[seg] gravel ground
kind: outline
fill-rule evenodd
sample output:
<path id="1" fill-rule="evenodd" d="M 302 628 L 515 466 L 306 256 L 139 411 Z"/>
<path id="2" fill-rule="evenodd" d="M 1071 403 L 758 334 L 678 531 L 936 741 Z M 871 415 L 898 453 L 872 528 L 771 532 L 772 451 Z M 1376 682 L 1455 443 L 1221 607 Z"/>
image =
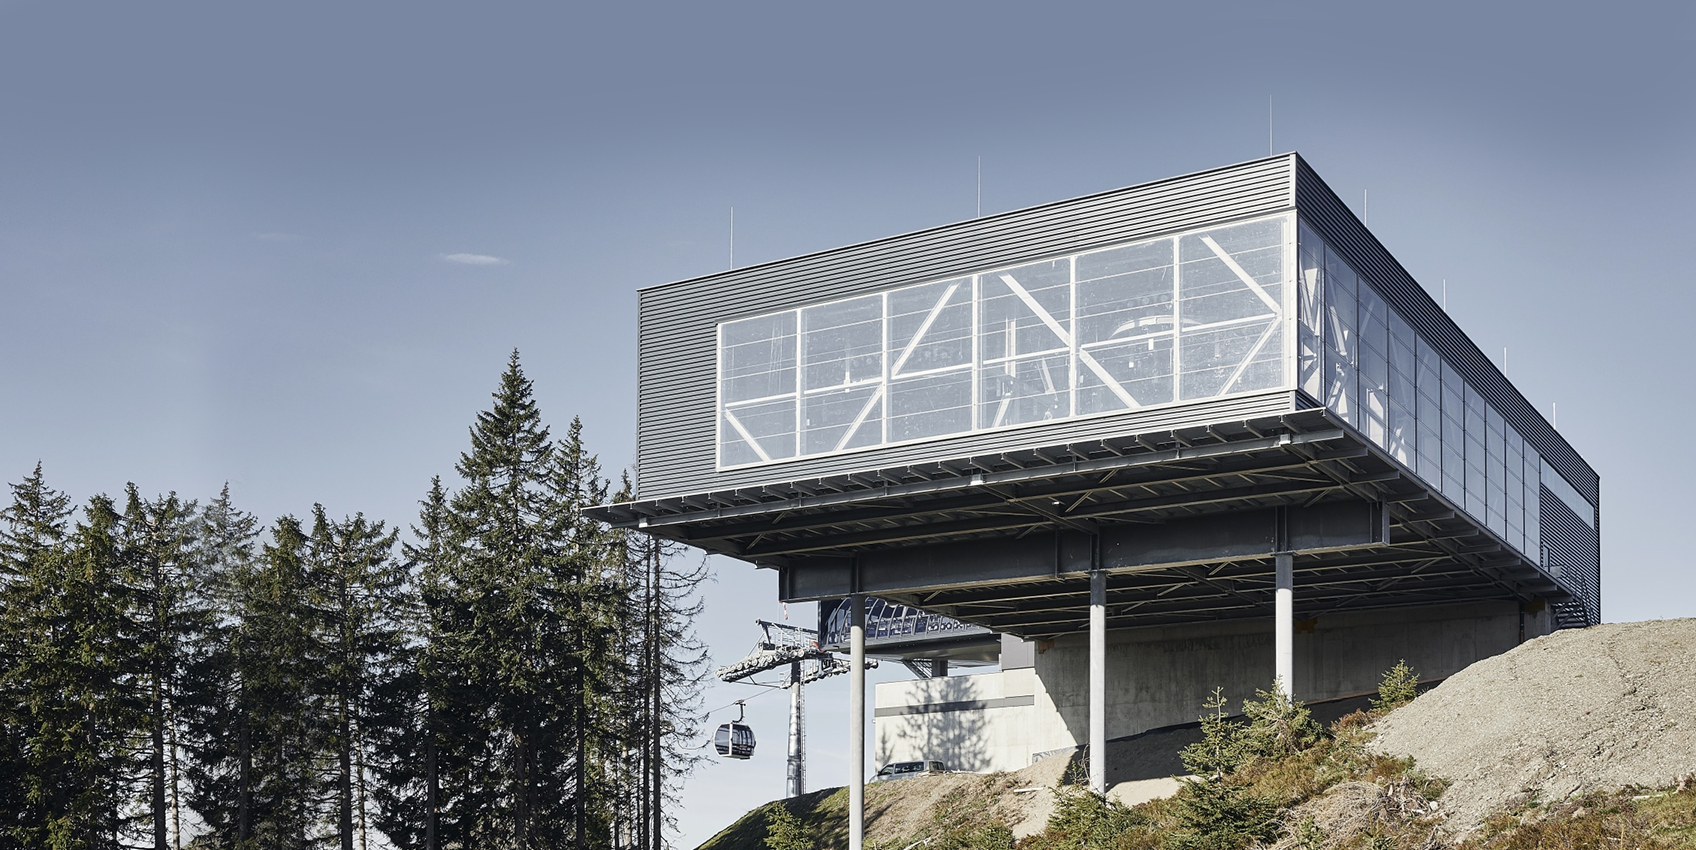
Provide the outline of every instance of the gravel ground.
<path id="1" fill-rule="evenodd" d="M 1553 801 L 1591 791 L 1636 785 L 1667 786 L 1696 771 L 1696 618 L 1606 625 L 1560 632 L 1530 641 L 1507 653 L 1475 663 L 1375 725 L 1378 736 L 1373 746 L 1381 752 L 1412 756 L 1427 774 L 1454 782 L 1441 799 L 1452 829 L 1468 832 L 1493 812 L 1534 799 Z"/>

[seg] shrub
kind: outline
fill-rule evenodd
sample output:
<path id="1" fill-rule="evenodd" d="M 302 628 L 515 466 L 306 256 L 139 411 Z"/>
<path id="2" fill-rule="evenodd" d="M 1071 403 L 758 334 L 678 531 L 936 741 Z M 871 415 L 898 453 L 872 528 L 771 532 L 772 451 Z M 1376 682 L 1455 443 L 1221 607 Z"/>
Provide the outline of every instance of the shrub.
<path id="1" fill-rule="evenodd" d="M 1247 759 L 1249 754 L 1245 752 L 1242 739 L 1243 724 L 1229 717 L 1224 709 L 1227 703 L 1221 689 L 1216 687 L 1210 697 L 1204 703 L 1204 712 L 1199 718 L 1203 740 L 1185 747 L 1179 754 L 1185 768 L 1195 775 L 1217 779 L 1238 769 Z"/>
<path id="2" fill-rule="evenodd" d="M 767 835 L 764 841 L 767 850 L 814 850 L 815 844 L 802 823 L 783 803 L 776 803 L 767 814 Z"/>
<path id="3" fill-rule="evenodd" d="M 1200 718 L 1203 739 L 1182 749 L 1180 758 L 1187 769 L 1200 776 L 1216 779 L 1244 768 L 1261 758 L 1280 758 L 1311 748 L 1323 738 L 1323 730 L 1305 706 L 1292 700 L 1279 689 L 1258 691 L 1255 698 L 1243 702 L 1243 715 L 1247 722 L 1229 718 L 1225 712 L 1226 701 L 1220 688 L 1216 688 L 1204 705 L 1204 713 Z"/>
<path id="4" fill-rule="evenodd" d="M 1255 841 L 1268 842 L 1276 838 L 1279 828 L 1277 803 L 1253 793 L 1250 788 L 1229 780 L 1198 780 L 1187 783 L 1175 798 L 1176 828 L 1167 835 L 1166 846 L 1172 850 L 1240 850 Z"/>
<path id="5" fill-rule="evenodd" d="M 1418 676 L 1403 660 L 1384 674 L 1379 689 L 1379 695 L 1371 703 L 1374 712 L 1383 714 L 1410 702 L 1417 696 Z"/>
<path id="6" fill-rule="evenodd" d="M 1075 848 L 1079 850 L 1115 850 L 1126 845 L 1124 840 L 1132 833 L 1146 831 L 1151 819 L 1143 812 L 1129 808 L 1109 798 L 1086 791 L 1056 789 L 1056 806 L 1049 819 L 1041 842 L 1033 842 L 1029 847 Z"/>

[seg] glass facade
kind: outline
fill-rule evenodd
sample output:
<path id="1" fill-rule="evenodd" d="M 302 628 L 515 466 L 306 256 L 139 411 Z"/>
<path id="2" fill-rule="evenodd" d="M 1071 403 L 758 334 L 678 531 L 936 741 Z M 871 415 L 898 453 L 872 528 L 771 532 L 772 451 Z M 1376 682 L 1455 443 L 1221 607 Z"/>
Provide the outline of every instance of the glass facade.
<path id="1" fill-rule="evenodd" d="M 1285 349 L 1286 324 L 1296 299 L 1287 282 L 1294 219 L 1285 215 L 1170 236 L 723 323 L 719 327 L 718 466 L 722 468 L 1290 387 L 1295 375 Z"/>
<path id="2" fill-rule="evenodd" d="M 1541 457 L 1504 418 L 1337 253 L 1303 224 L 1298 234 L 1298 386 L 1323 402 L 1423 481 L 1536 563 L 1541 563 L 1539 488 L 1545 486 L 1585 506 L 1580 515 L 1593 516 L 1594 511 L 1560 475 L 1543 467 Z"/>

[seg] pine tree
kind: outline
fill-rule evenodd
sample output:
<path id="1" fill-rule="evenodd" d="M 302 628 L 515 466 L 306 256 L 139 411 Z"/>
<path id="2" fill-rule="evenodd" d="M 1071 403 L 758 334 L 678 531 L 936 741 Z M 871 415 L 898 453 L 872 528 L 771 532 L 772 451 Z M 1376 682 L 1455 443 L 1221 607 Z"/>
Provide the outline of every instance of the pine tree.
<path id="1" fill-rule="evenodd" d="M 308 546 L 309 570 L 321 631 L 315 656 L 324 659 L 325 715 L 320 721 L 327 729 L 326 745 L 335 758 L 336 830 L 341 850 L 367 849 L 369 788 L 366 760 L 368 734 L 377 719 L 377 695 L 402 658 L 404 620 L 398 607 L 404 604 L 405 571 L 391 558 L 398 532 L 386 532 L 384 522 L 370 523 L 361 514 L 338 522 L 330 521 L 321 505 L 314 505 L 312 535 Z"/>
<path id="2" fill-rule="evenodd" d="M 328 732 L 323 723 L 325 661 L 317 637 L 321 632 L 319 612 L 312 608 L 306 533 L 296 518 L 287 515 L 273 523 L 270 542 L 264 545 L 256 569 L 238 577 L 238 622 L 232 648 L 234 666 L 241 683 L 241 702 L 237 710 L 245 720 L 241 770 L 246 776 L 244 847 L 291 850 L 319 845 L 328 813 L 326 784 L 319 768 Z"/>
<path id="3" fill-rule="evenodd" d="M 618 537 L 602 524 L 582 515 L 582 509 L 605 502 L 609 487 L 600 473 L 598 459 L 588 451 L 582 437 L 582 422 L 574 417 L 565 437 L 555 445 L 549 467 L 546 536 L 551 576 L 547 586 L 554 601 L 556 615 L 550 620 L 550 654 L 564 662 L 573 741 L 572 772 L 557 778 L 560 788 L 572 792 L 573 831 L 579 846 L 605 846 L 610 842 L 615 808 L 617 769 L 623 747 L 624 694 L 621 687 L 629 674 L 629 665 L 620 645 L 623 577 Z"/>
<path id="4" fill-rule="evenodd" d="M 550 452 L 549 438 L 515 350 L 488 412 L 480 413 L 471 431 L 472 446 L 455 467 L 466 484 L 453 498 L 449 517 L 455 544 L 452 582 L 471 604 L 468 621 L 450 640 L 452 669 L 442 672 L 482 689 L 490 699 L 486 706 L 464 705 L 481 724 L 462 727 L 469 740 L 455 742 L 460 756 L 471 762 L 467 784 L 455 790 L 464 798 L 451 802 L 467 816 L 457 829 L 469 842 L 486 846 L 528 847 L 556 843 L 552 832 L 573 821 L 561 807 L 570 805 L 569 796 L 557 793 L 542 768 L 570 761 L 555 740 L 569 721 L 561 707 L 572 699 L 564 684 L 555 680 L 555 659 L 544 656 L 541 638 L 553 613 L 546 589 L 548 551 L 541 532 L 548 502 L 544 484 Z"/>
<path id="5" fill-rule="evenodd" d="M 26 730 L 23 779 L 30 808 L 19 834 L 24 844 L 76 850 L 113 847 L 136 839 L 137 822 L 124 805 L 136 781 L 130 740 L 141 721 L 124 679 L 134 660 L 124 656 L 134 634 L 128 628 L 126 590 L 119 579 L 123 556 L 117 536 L 121 519 L 109 497 L 92 497 L 66 548 L 40 547 L 30 565 L 23 608 L 25 643 L 17 674 L 22 682 Z M 25 483 L 39 492 L 39 481 Z"/>
<path id="6" fill-rule="evenodd" d="M 21 483 L 10 486 L 14 500 L 0 515 L 0 811 L 6 814 L 0 825 L 0 849 L 34 846 L 33 839 L 41 835 L 48 816 L 47 800 L 28 796 L 42 790 L 29 740 L 32 727 L 32 696 L 41 685 L 32 678 L 37 668 L 30 649 L 47 636 L 49 596 L 37 578 L 60 569 L 68 558 L 67 531 L 71 513 L 69 497 L 46 486 L 40 463 Z"/>
<path id="7" fill-rule="evenodd" d="M 255 543 L 259 533 L 257 518 L 234 507 L 227 483 L 218 497 L 207 504 L 198 517 L 197 553 L 204 594 L 211 604 L 207 622 L 191 652 L 182 688 L 185 747 L 192 755 L 183 767 L 188 805 L 205 826 L 207 840 L 219 847 L 252 846 L 250 720 L 241 664 L 237 663 L 238 638 L 244 618 L 245 591 L 256 584 Z"/>
<path id="8" fill-rule="evenodd" d="M 154 850 L 167 850 L 174 835 L 176 847 L 181 847 L 181 740 L 189 672 L 203 635 L 213 625 L 213 614 L 203 590 L 203 574 L 197 548 L 196 504 L 181 502 L 174 493 L 144 502 L 133 483 L 126 486 L 126 505 L 120 528 L 124 581 L 129 585 L 133 631 L 132 698 L 137 704 L 147 740 L 147 755 L 142 771 L 146 784 L 152 840 Z"/>
<path id="9" fill-rule="evenodd" d="M 466 720 L 456 708 L 476 703 L 445 671 L 455 669 L 448 640 L 465 626 L 457 614 L 466 610 L 451 584 L 448 497 L 438 475 L 420 505 L 419 524 L 411 527 L 415 541 L 402 544 L 403 568 L 408 576 L 407 597 L 397 605 L 407 637 L 391 677 L 382 683 L 374 696 L 372 740 L 376 781 L 372 792 L 377 804 L 376 825 L 394 845 L 405 850 L 439 850 L 443 845 L 440 801 L 443 775 L 456 776 L 456 750 L 448 744 L 470 737 L 449 730 Z"/>
<path id="10" fill-rule="evenodd" d="M 624 795 L 633 801 L 634 846 L 657 850 L 665 845 L 665 834 L 676 827 L 675 809 L 685 780 L 705 758 L 694 744 L 701 732 L 701 695 L 710 674 L 710 655 L 692 628 L 702 609 L 698 591 L 709 576 L 704 559 L 686 567 L 677 560 L 681 547 L 638 532 L 626 532 L 622 540 L 626 579 L 626 655 L 634 664 L 626 686 L 629 717 L 627 746 L 635 775 Z M 628 479 L 615 500 L 628 501 L 631 497 Z"/>

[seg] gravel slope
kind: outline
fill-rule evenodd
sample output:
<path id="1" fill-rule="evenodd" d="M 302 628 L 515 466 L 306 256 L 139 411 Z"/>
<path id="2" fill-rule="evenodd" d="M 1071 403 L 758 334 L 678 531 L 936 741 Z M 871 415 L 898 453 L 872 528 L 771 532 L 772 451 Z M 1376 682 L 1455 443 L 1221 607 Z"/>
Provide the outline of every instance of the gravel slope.
<path id="1" fill-rule="evenodd" d="M 1375 748 L 1384 753 L 1412 756 L 1427 774 L 1447 778 L 1454 783 L 1440 801 L 1458 830 L 1470 830 L 1491 813 L 1534 796 L 1547 802 L 1590 791 L 1635 785 L 1666 786 L 1696 770 L 1696 618 L 1606 625 L 1560 632 L 1528 642 L 1503 655 L 1477 662 L 1376 724 Z"/>

